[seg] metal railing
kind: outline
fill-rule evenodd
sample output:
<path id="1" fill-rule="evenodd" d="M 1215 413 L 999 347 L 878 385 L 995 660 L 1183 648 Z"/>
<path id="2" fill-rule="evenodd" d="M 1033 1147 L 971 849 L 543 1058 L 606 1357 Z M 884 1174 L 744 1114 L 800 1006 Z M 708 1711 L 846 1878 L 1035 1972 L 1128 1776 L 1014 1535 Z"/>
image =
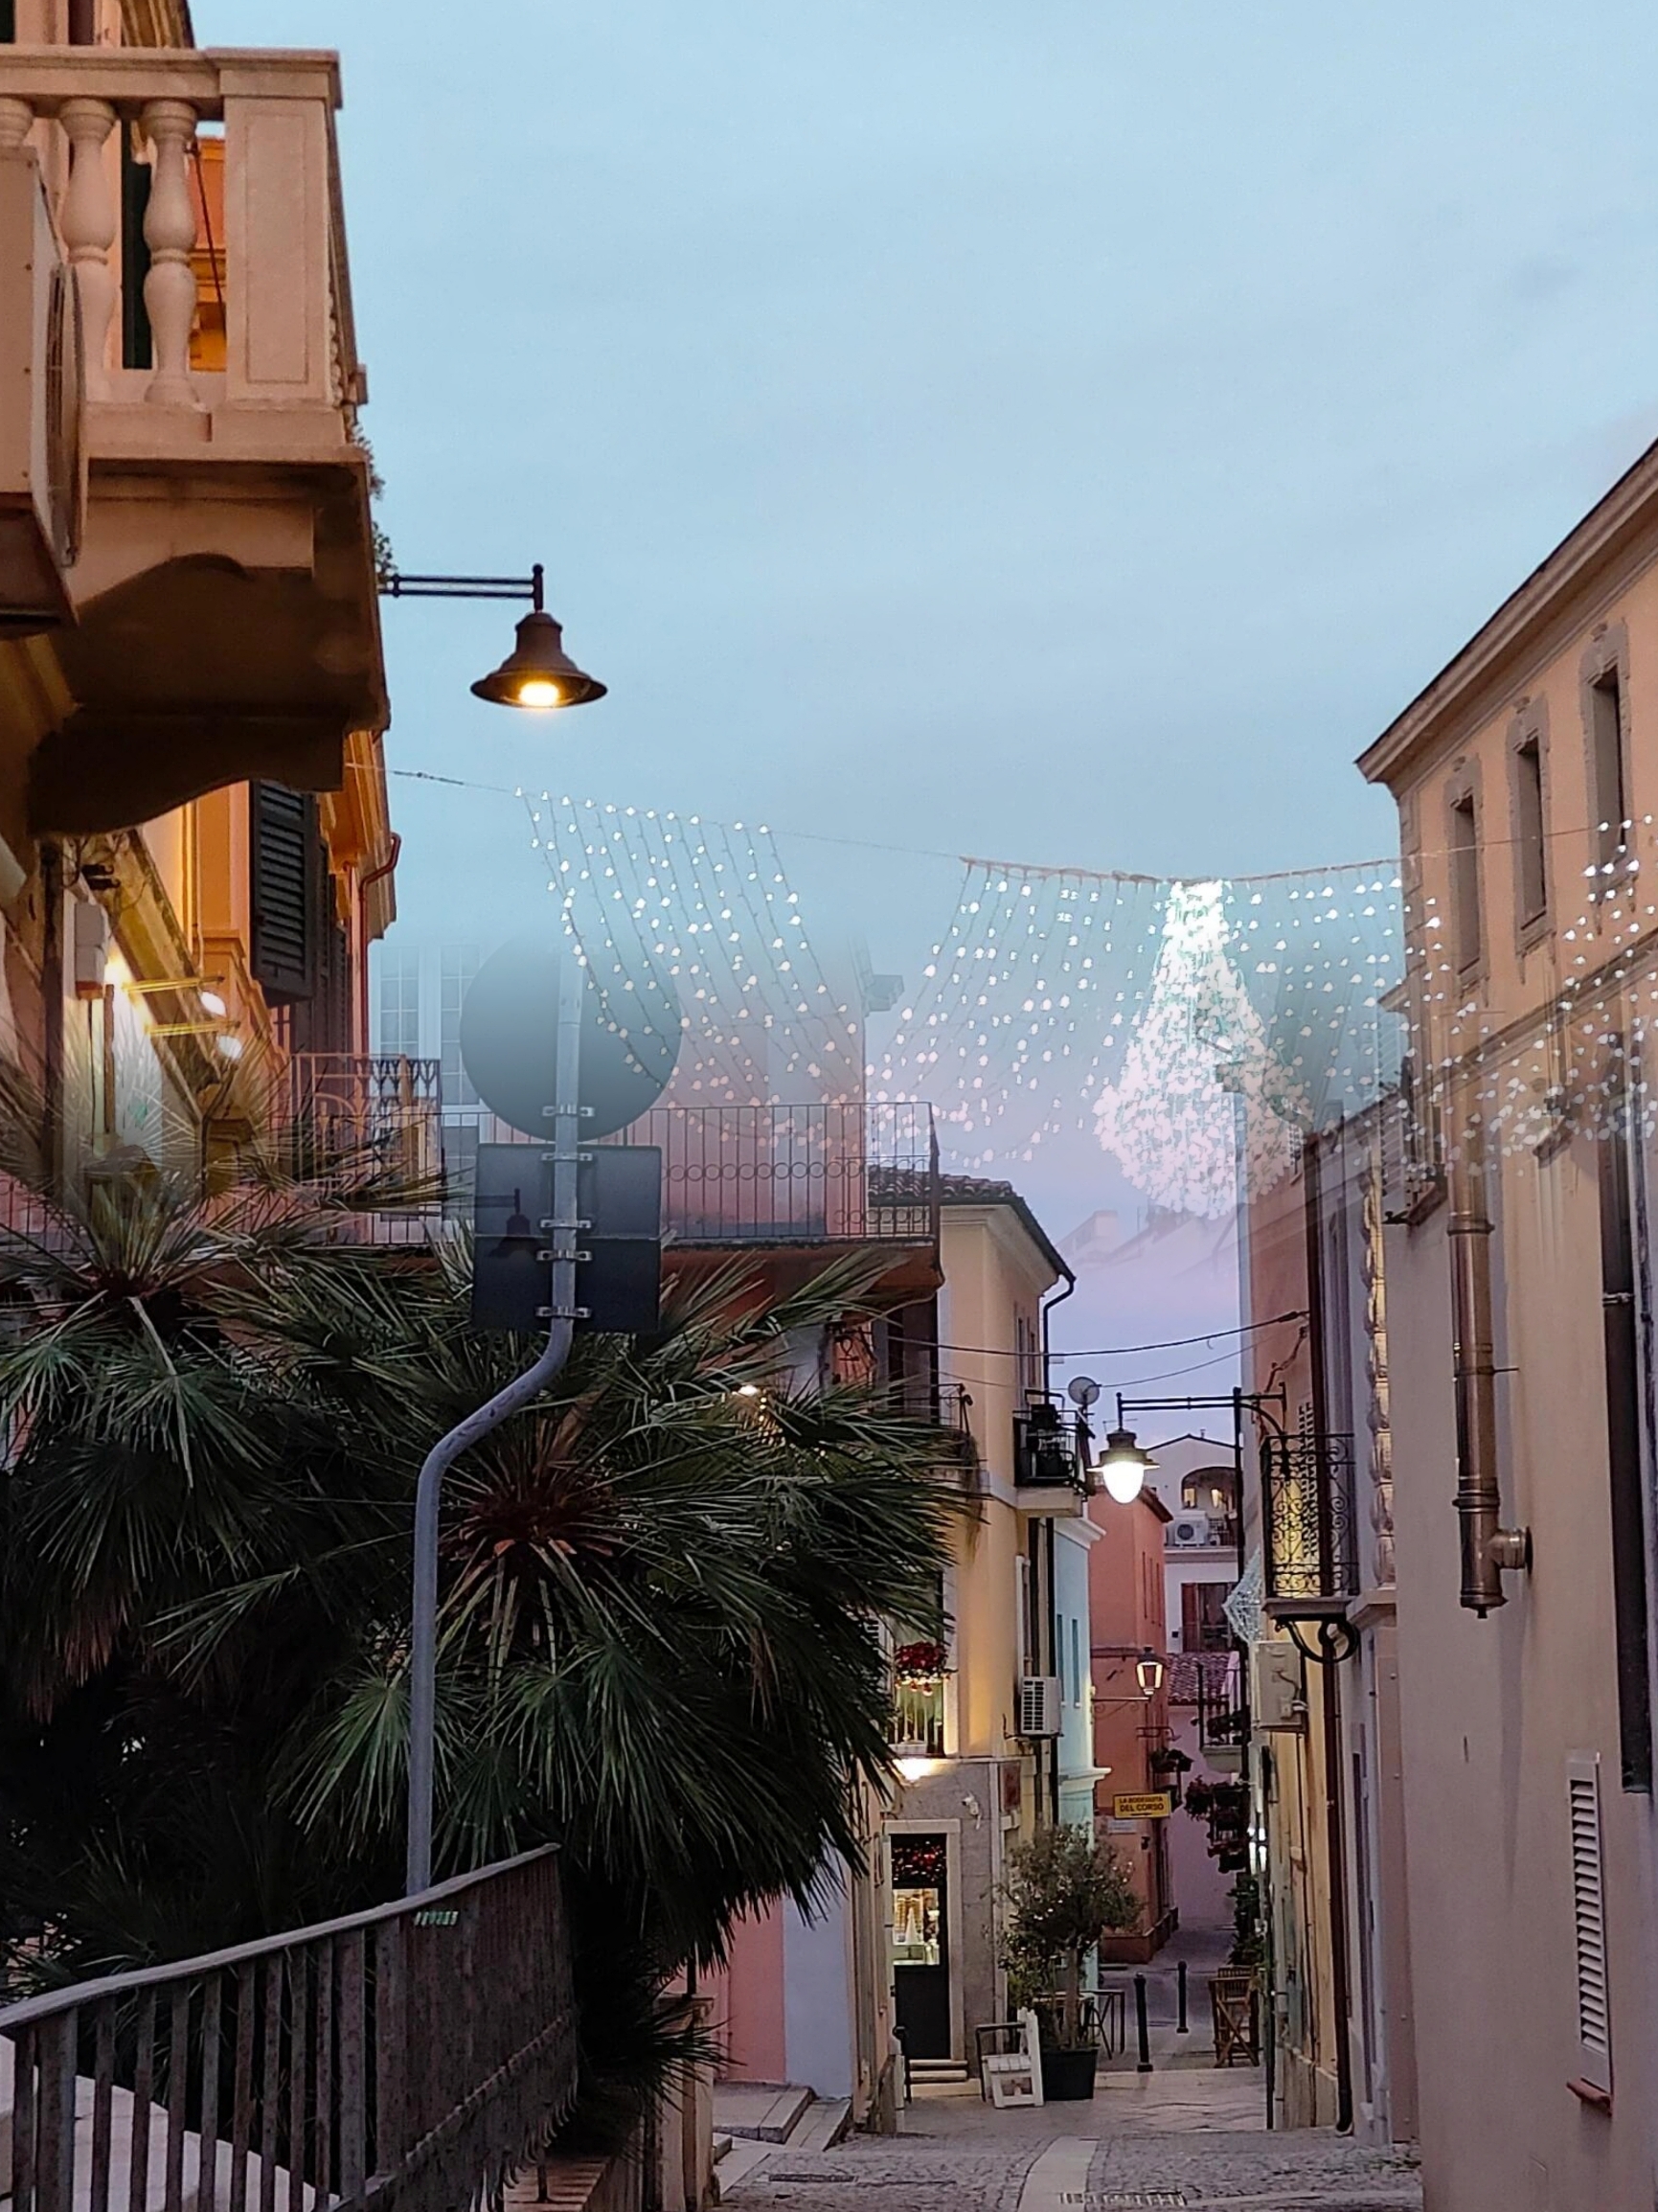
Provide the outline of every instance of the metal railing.
<path id="1" fill-rule="evenodd" d="M 1038 1402 L 1013 1416 L 1014 1471 L 1016 1488 L 1067 1488 L 1083 1494 L 1088 1489 L 1088 1473 L 1080 1432 L 1076 1423 L 1067 1421 L 1055 1404 Z"/>
<path id="2" fill-rule="evenodd" d="M 511 2175 L 537 2157 L 575 2095 L 577 2059 L 569 1950 L 556 1851 L 544 1848 L 365 1913 L 193 1960 L 93 1981 L 0 2009 L 0 2059 L 11 2057 L 10 2212 L 323 2212 L 373 2204 L 448 2212 L 489 2201 Z"/>
<path id="3" fill-rule="evenodd" d="M 1207 1654 L 1198 1678 L 1197 1714 L 1197 1739 L 1200 1750 L 1206 1755 L 1240 1749 L 1247 1728 L 1247 1713 L 1244 1705 L 1239 1662 L 1236 1651 L 1221 1658 L 1217 1653 Z"/>
<path id="4" fill-rule="evenodd" d="M 829 1244 L 937 1243 L 941 1186 L 937 1139 L 930 1106 L 917 1102 L 852 1103 L 787 1106 L 659 1106 L 608 1142 L 658 1147 L 663 1154 L 665 1232 L 679 1245 L 788 1246 Z M 443 1116 L 445 1152 L 457 1188 L 465 1182 L 466 1157 L 478 1143 L 534 1142 L 483 1110 L 450 1109 Z"/>
<path id="5" fill-rule="evenodd" d="M 1263 1546 L 1266 1611 L 1281 1619 L 1340 1615 L 1359 1587 L 1352 1438 L 1347 1435 L 1316 1435 L 1306 1417 L 1296 1435 L 1269 1439 L 1262 1445 Z"/>
<path id="6" fill-rule="evenodd" d="M 943 1678 L 921 1681 L 898 1678 L 895 1681 L 893 1717 L 889 1724 L 889 1742 L 894 1753 L 943 1757 L 945 1745 L 945 1690 Z"/>
<path id="7" fill-rule="evenodd" d="M 440 1067 L 438 1060 L 351 1054 L 295 1054 L 286 1063 L 271 1107 L 272 1128 L 283 1168 L 303 1178 L 348 1188 L 372 1179 L 404 1186 L 419 1198 L 406 1208 L 371 1208 L 351 1217 L 352 1241 L 391 1244 L 424 1243 L 441 1219 L 443 1159 Z"/>

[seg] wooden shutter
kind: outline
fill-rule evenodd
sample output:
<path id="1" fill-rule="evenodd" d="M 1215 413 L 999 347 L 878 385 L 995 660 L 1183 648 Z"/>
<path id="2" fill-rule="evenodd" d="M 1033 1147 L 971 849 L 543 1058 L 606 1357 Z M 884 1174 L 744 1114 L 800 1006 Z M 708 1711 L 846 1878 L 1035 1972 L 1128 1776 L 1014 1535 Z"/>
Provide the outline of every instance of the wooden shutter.
<path id="1" fill-rule="evenodd" d="M 314 799 L 280 785 L 260 783 L 250 786 L 252 943 L 252 973 L 273 1005 L 308 997 L 315 986 L 318 916 L 313 851 L 316 839 Z"/>
<path id="2" fill-rule="evenodd" d="M 1599 1755 L 1583 1754 L 1568 1758 L 1568 1801 L 1579 2076 L 1588 2087 L 1611 2093 L 1609 1995 L 1601 1839 Z"/>

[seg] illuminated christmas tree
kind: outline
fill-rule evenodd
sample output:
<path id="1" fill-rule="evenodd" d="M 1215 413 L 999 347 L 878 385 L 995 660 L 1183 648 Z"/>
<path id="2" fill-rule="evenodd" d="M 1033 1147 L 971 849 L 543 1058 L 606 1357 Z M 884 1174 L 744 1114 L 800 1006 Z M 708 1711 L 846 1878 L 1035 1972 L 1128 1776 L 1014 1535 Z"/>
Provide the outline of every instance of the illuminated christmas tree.
<path id="1" fill-rule="evenodd" d="M 1130 1181 L 1159 1207 L 1213 1219 L 1223 1217 L 1238 1201 L 1239 1145 L 1249 1189 L 1268 1188 L 1292 1163 L 1307 1112 L 1303 1093 L 1270 1050 L 1266 1029 L 1229 953 L 1222 883 L 1173 884 L 1150 991 L 1116 1082 L 1103 1089 L 1095 1106 L 1096 1129 L 1102 1148 L 1116 1154 Z"/>

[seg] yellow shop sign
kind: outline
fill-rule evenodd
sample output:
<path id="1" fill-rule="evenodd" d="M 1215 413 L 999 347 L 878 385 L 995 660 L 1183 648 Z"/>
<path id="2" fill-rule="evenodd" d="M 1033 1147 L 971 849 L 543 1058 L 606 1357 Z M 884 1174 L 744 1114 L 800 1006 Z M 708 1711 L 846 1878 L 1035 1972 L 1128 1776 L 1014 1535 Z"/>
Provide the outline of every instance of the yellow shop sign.
<path id="1" fill-rule="evenodd" d="M 1170 1791 L 1137 1793 L 1117 1793 L 1113 1799 L 1113 1816 L 1119 1818 L 1165 1818 L 1170 1816 L 1172 1809 Z"/>

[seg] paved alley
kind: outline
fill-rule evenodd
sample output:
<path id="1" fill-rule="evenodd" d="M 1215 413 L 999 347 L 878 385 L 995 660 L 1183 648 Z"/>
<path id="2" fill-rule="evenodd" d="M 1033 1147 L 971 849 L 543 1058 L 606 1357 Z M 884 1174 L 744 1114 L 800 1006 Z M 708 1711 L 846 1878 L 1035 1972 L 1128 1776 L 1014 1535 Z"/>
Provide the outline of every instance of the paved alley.
<path id="1" fill-rule="evenodd" d="M 1420 2188 L 1413 2169 L 1385 2154 L 1369 2151 L 1328 2132 L 1268 2133 L 1261 2121 L 1259 2074 L 1194 2069 L 1170 2074 L 1105 2076 L 1092 2104 L 1053 2105 L 1038 2110 L 992 2112 L 971 2088 L 919 2096 L 896 2139 L 852 2137 L 825 2154 L 806 2155 L 782 2145 L 724 2185 L 722 2201 L 740 2208 L 791 2207 L 793 2212 L 864 2212 L 874 2203 L 897 2212 L 1125 2212 L 1138 2207 L 1232 2208 L 1240 2212 L 1420 2212 Z"/>

